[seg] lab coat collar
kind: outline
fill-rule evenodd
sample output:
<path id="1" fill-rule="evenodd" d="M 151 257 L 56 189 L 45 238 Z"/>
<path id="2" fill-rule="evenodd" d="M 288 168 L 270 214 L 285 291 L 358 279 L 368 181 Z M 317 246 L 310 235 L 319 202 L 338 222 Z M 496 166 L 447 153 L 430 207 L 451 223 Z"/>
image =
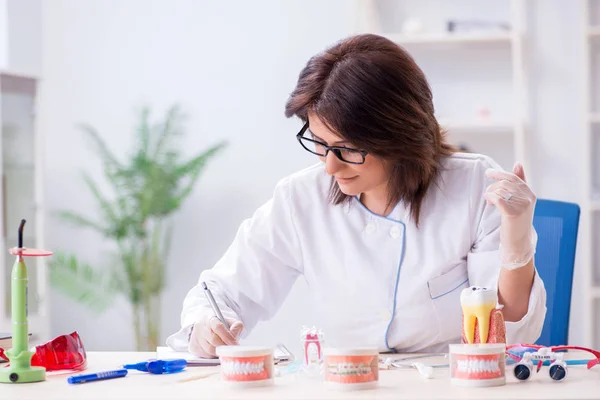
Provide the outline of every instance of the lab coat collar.
<path id="1" fill-rule="evenodd" d="M 353 196 L 353 200 L 349 202 L 351 207 L 357 210 L 362 213 L 366 213 L 370 219 L 376 219 L 378 218 L 386 220 L 397 223 L 406 223 L 410 218 L 409 211 L 408 207 L 405 207 L 403 202 L 399 201 L 392 210 L 387 216 L 381 216 L 370 211 L 360 200 L 360 196 L 356 195 L 358 196 Z"/>

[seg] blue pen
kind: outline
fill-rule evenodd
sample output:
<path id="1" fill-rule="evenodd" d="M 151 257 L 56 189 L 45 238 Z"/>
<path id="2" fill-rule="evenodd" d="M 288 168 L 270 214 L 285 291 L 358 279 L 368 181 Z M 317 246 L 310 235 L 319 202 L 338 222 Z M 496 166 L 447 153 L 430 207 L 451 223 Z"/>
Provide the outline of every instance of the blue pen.
<path id="1" fill-rule="evenodd" d="M 129 373 L 126 369 L 119 369 L 119 370 L 99 372 L 98 373 L 77 375 L 68 377 L 67 380 L 69 384 L 77 384 L 96 381 L 124 377 Z"/>

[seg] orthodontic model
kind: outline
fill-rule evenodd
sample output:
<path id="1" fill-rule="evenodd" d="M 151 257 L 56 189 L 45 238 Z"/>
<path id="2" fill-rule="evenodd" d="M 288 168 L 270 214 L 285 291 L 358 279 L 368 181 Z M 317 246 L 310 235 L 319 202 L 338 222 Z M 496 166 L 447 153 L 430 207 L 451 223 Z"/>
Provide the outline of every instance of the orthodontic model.
<path id="1" fill-rule="evenodd" d="M 376 386 L 379 375 L 379 355 L 377 349 L 334 349 L 330 348 L 325 350 L 324 359 L 325 368 L 324 369 L 326 382 L 342 387 L 346 385 L 350 385 L 356 388 L 363 387 L 372 387 Z"/>
<path id="2" fill-rule="evenodd" d="M 331 364 L 328 365 L 327 369 L 330 374 L 347 376 L 350 375 L 365 375 L 371 373 L 371 366 L 365 363 L 345 363 L 341 362 L 343 363 Z"/>

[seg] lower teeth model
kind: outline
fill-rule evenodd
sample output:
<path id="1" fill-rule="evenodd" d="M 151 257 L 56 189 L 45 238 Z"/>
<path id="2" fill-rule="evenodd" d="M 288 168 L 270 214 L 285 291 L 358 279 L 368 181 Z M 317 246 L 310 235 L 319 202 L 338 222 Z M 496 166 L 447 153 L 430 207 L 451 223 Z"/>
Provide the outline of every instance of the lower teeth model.
<path id="1" fill-rule="evenodd" d="M 371 373 L 371 367 L 366 364 L 338 363 L 340 364 L 330 364 L 328 368 L 329 372 L 333 374 L 340 375 L 363 375 Z"/>

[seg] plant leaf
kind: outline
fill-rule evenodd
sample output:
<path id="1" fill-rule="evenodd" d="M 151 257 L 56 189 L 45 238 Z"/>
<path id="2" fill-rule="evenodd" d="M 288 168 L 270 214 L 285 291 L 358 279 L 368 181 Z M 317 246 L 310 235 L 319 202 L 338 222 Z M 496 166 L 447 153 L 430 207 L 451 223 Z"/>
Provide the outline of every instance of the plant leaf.
<path id="1" fill-rule="evenodd" d="M 105 219 L 106 219 L 109 224 L 109 228 L 106 236 L 110 237 L 112 235 L 117 238 L 124 237 L 127 233 L 127 223 L 123 219 L 119 217 L 113 206 L 101 193 L 94 181 L 86 174 L 84 174 L 84 180 L 98 202 Z"/>
<path id="2" fill-rule="evenodd" d="M 86 124 L 78 124 L 79 128 L 84 131 L 91 140 L 98 151 L 100 155 L 105 166 L 116 169 L 120 169 L 122 167 L 116 156 L 111 152 L 106 144 L 102 139 L 97 131 L 92 127 Z"/>
<path id="3" fill-rule="evenodd" d="M 179 194 L 174 197 L 175 202 L 173 203 L 179 205 L 191 194 L 196 182 L 209 159 L 215 156 L 219 152 L 227 146 L 226 142 L 222 142 L 213 146 L 201 154 L 191 160 L 179 168 L 178 169 L 177 174 L 186 175 L 188 176 L 188 180 L 184 187 L 181 190 Z"/>
<path id="4" fill-rule="evenodd" d="M 85 124 L 81 127 L 92 140 L 103 164 L 104 177 L 113 193 L 107 194 L 88 175 L 84 175 L 84 180 L 99 206 L 98 218 L 90 219 L 72 212 L 61 213 L 63 219 L 80 226 L 94 229 L 113 241 L 118 248 L 118 253 L 108 258 L 109 266 L 101 270 L 96 270 L 72 256 L 56 253 L 50 273 L 52 285 L 72 298 L 96 310 L 103 310 L 110 305 L 116 295 L 123 294 L 134 308 L 134 321 L 141 321 L 139 312 L 152 314 L 157 311 L 153 302 L 164 288 L 167 275 L 165 268 L 169 261 L 171 230 L 166 218 L 179 209 L 183 202 L 191 193 L 194 186 L 209 160 L 225 148 L 226 142 L 219 143 L 185 161 L 179 152 L 182 145 L 179 138 L 184 132 L 182 123 L 184 116 L 177 105 L 169 109 L 164 117 L 157 124 L 151 121 L 149 107 L 142 108 L 136 128 L 134 148 L 122 162 L 112 153 L 97 131 Z M 155 337 L 159 331 L 147 328 L 143 333 Z M 158 315 L 151 322 L 157 321 Z"/>
<path id="5" fill-rule="evenodd" d="M 178 105 L 173 105 L 167 112 L 164 124 L 160 124 L 157 128 L 161 131 L 157 139 L 153 157 L 155 159 L 160 159 L 164 151 L 168 151 L 170 142 L 169 141 L 172 137 L 181 135 L 180 122 L 184 117 Z"/>
<path id="6" fill-rule="evenodd" d="M 71 299 L 87 307 L 95 313 L 102 313 L 111 305 L 115 297 L 115 290 L 110 278 L 101 270 L 94 270 L 89 264 L 80 262 L 75 256 L 57 252 L 51 259 L 49 264 L 50 270 L 50 282 L 53 287 Z"/>
<path id="7" fill-rule="evenodd" d="M 107 234 L 107 229 L 98 223 L 76 213 L 68 211 L 61 211 L 58 213 L 58 217 L 65 221 L 69 222 L 79 227 L 90 228 L 99 232 L 105 235 Z"/>
<path id="8" fill-rule="evenodd" d="M 149 119 L 150 111 L 148 107 L 144 107 L 140 114 L 140 121 L 138 129 L 137 127 L 138 135 L 138 139 L 140 144 L 139 148 L 139 152 L 145 155 L 149 152 L 150 148 L 151 132 L 150 133 Z"/>

